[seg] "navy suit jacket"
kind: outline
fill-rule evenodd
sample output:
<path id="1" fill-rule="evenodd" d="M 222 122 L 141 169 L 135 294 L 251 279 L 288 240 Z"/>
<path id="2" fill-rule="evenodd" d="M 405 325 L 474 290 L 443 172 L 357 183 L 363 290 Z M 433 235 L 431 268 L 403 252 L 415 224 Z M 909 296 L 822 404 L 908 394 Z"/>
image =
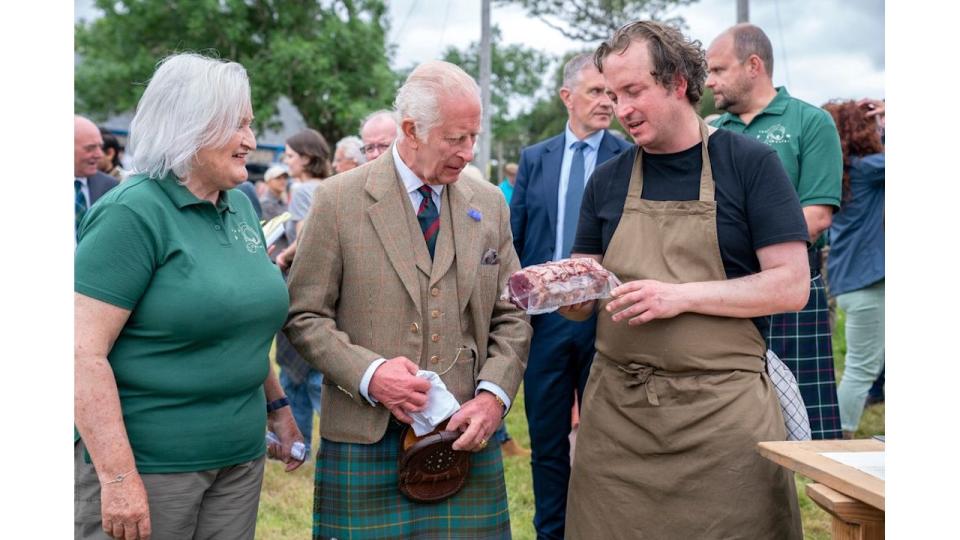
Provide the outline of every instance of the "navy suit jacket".
<path id="1" fill-rule="evenodd" d="M 118 181 L 111 176 L 98 171 L 95 175 L 86 178 L 90 195 L 90 206 L 92 206 L 101 196 L 114 187 L 118 185 Z"/>
<path id="2" fill-rule="evenodd" d="M 513 194 L 510 207 L 514 245 L 523 267 L 546 262 L 553 259 L 557 232 L 558 193 L 565 137 L 563 133 L 522 150 Z M 598 149 L 596 167 L 633 145 L 605 130 Z"/>

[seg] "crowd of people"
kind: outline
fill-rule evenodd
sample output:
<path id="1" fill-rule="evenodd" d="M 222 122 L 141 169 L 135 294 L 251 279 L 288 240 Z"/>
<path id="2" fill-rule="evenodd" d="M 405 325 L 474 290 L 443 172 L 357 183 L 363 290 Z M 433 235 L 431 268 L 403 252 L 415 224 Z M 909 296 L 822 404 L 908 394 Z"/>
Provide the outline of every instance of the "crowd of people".
<path id="1" fill-rule="evenodd" d="M 834 100 L 818 108 L 773 85 L 773 47 L 761 28 L 743 23 L 723 31 L 706 49 L 663 22 L 637 21 L 625 25 L 594 51 L 575 55 L 565 64 L 558 94 L 568 113 L 564 131 L 522 149 L 497 186 L 471 165 L 481 122 L 480 88 L 459 66 L 435 60 L 416 66 L 396 93 L 393 110 L 375 110 L 335 146 L 313 128 L 286 138 L 282 159 L 252 185 L 245 166 L 256 145 L 249 81 L 243 65 L 185 52 L 161 61 L 137 106 L 126 148 L 88 119 L 75 117 L 75 538 L 254 538 L 265 458 L 280 459 L 288 472 L 315 458 L 313 538 L 511 537 L 503 456 L 530 456 L 537 538 L 803 538 L 794 476 L 755 452 L 756 442 L 785 439 L 784 415 L 766 369 L 769 356 L 779 357 L 795 376 L 815 439 L 854 438 L 870 392 L 884 371 L 884 101 Z M 531 316 L 501 296 L 507 277 L 524 267 L 572 257 L 592 257 L 623 282 L 606 297 Z M 531 449 L 521 448 L 507 433 L 504 421 L 522 382 Z M 831 340 L 831 297 L 845 313 L 846 364 L 838 389 Z M 421 434 L 415 426 L 438 408 L 440 389 L 457 403 Z M 706 87 L 722 114 L 707 122 L 697 114 Z M 278 220 L 281 233 L 266 237 L 262 224 Z M 418 464 L 410 455 L 425 448 L 432 453 Z M 631 139 L 609 128 L 615 117 Z M 314 414 L 321 414 L 319 438 L 313 436 Z M 274 344 L 278 375 L 268 360 Z"/>

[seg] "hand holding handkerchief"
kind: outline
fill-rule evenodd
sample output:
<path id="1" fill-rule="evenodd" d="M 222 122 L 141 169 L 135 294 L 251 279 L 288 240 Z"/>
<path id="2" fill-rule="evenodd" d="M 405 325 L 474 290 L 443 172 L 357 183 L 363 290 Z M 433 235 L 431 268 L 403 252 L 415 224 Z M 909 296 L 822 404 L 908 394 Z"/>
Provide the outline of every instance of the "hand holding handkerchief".
<path id="1" fill-rule="evenodd" d="M 448 390 L 438 374 L 432 371 L 419 370 L 417 376 L 428 380 L 432 385 L 427 395 L 428 401 L 423 411 L 409 413 L 413 421 L 412 427 L 416 436 L 421 437 L 433 431 L 442 422 L 453 415 L 461 406 L 452 393 Z"/>

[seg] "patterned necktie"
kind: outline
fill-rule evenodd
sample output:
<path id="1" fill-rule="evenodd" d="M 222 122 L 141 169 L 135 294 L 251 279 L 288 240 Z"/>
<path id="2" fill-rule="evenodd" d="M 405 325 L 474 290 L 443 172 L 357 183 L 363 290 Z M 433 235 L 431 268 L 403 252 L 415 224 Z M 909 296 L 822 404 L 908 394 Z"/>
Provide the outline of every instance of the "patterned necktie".
<path id="1" fill-rule="evenodd" d="M 570 169 L 565 201 L 565 210 L 563 226 L 563 239 L 561 256 L 564 258 L 569 257 L 572 247 L 578 223 L 582 198 L 584 189 L 585 163 L 583 151 L 587 144 L 581 140 L 573 144 L 574 152 Z"/>
<path id="2" fill-rule="evenodd" d="M 78 235 L 80 222 L 88 208 L 87 201 L 82 189 L 83 185 L 81 181 L 75 179 L 75 235 Z"/>
<path id="3" fill-rule="evenodd" d="M 423 199 L 418 209 L 417 216 L 431 259 L 433 258 L 440 224 L 439 212 L 432 198 L 433 191 L 428 185 L 422 185 L 417 191 L 422 195 Z"/>

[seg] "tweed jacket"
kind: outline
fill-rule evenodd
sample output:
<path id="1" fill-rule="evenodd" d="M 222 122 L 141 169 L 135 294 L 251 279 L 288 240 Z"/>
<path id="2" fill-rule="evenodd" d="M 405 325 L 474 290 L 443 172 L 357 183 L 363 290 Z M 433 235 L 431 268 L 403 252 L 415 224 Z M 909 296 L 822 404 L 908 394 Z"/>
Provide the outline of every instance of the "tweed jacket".
<path id="1" fill-rule="evenodd" d="M 521 268 L 512 241 L 508 209 L 501 193 L 494 185 L 463 176 L 443 189 L 440 230 L 432 262 L 412 207 L 395 167 L 392 152 L 386 152 L 377 160 L 324 181 L 318 188 L 303 229 L 289 281 L 291 307 L 284 331 L 303 358 L 324 374 L 321 429 L 322 437 L 339 442 L 374 443 L 384 436 L 391 413 L 382 405 L 373 406 L 359 393 L 360 379 L 375 359 L 405 356 L 422 368 L 436 372 L 461 403 L 472 398 L 481 379 L 495 383 L 513 398 L 522 380 L 532 330 L 524 313 L 499 297 L 509 275 Z"/>

